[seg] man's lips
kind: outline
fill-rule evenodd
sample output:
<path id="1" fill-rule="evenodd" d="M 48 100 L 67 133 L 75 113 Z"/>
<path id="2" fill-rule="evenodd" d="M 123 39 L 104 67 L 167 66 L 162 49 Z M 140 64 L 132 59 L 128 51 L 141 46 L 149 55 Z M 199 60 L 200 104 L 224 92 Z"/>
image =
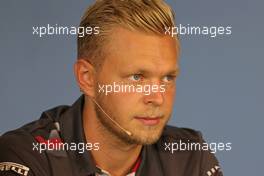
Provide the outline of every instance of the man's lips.
<path id="1" fill-rule="evenodd" d="M 157 125 L 160 121 L 161 117 L 135 117 L 135 119 L 139 120 L 141 122 L 145 125 L 151 126 L 152 125 Z"/>

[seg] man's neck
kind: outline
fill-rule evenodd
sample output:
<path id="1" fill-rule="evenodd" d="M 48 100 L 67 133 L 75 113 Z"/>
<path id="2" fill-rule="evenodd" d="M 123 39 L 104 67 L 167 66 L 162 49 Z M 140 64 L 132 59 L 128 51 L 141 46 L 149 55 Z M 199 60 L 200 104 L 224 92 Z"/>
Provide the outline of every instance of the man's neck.
<path id="1" fill-rule="evenodd" d="M 91 105 L 92 103 L 84 105 L 83 116 L 83 124 L 86 140 L 87 142 L 94 143 L 99 143 L 99 150 L 92 150 L 91 153 L 96 164 L 100 168 L 107 171 L 112 175 L 126 175 L 132 168 L 140 154 L 143 145 L 132 144 L 128 144 L 124 142 L 115 136 L 107 130 L 101 130 L 104 128 L 98 120 L 95 113 L 94 109 Z"/>

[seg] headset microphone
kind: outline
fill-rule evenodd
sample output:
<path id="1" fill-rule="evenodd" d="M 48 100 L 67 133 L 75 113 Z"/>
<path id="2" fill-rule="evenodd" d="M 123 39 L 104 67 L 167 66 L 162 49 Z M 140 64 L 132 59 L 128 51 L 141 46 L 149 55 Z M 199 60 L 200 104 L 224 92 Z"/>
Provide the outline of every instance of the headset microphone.
<path id="1" fill-rule="evenodd" d="M 109 116 L 99 104 L 98 102 L 97 104 L 97 102 L 94 98 L 90 97 L 92 100 L 99 108 L 111 121 L 123 131 L 129 136 L 132 136 L 132 133 L 129 131 L 125 129 L 120 125 L 113 119 Z"/>

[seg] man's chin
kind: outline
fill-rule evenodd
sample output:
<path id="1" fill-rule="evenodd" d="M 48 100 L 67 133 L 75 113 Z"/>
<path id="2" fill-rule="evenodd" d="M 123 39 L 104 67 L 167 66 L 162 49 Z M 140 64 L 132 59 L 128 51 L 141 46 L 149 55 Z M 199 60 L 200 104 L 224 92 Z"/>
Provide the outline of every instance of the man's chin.
<path id="1" fill-rule="evenodd" d="M 133 134 L 130 138 L 132 142 L 138 144 L 143 145 L 147 145 L 155 143 L 158 141 L 162 133 L 162 129 L 157 130 L 157 129 L 155 130 L 150 130 L 146 132 L 143 131 L 139 132 L 135 132 L 131 134 Z"/>
<path id="2" fill-rule="evenodd" d="M 160 137 L 160 135 L 156 136 L 154 136 L 142 138 L 141 137 L 136 139 L 137 143 L 143 145 L 148 145 L 156 143 Z"/>

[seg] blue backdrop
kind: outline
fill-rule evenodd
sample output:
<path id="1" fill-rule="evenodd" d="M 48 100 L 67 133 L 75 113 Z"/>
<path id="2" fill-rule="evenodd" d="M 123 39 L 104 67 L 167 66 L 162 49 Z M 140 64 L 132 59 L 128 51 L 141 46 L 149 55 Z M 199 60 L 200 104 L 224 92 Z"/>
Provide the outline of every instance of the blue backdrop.
<path id="1" fill-rule="evenodd" d="M 181 36 L 182 49 L 181 60 L 181 74 L 177 82 L 177 94 L 173 118 L 169 123 L 177 126 L 194 128 L 203 132 L 205 139 L 209 142 L 232 142 L 232 151 L 220 151 L 216 153 L 225 175 L 236 176 L 263 175 L 263 148 L 264 144 L 262 135 L 264 111 L 264 97 L 263 92 L 264 88 L 263 31 L 264 27 L 263 20 L 263 14 L 264 1 L 258 0 L 225 0 L 219 1 L 203 0 L 199 1 L 193 0 L 166 1 L 175 9 L 177 23 L 201 26 L 232 26 L 232 34 L 212 38 L 208 36 L 197 35 Z M 44 26 L 48 24 L 67 26 L 78 26 L 82 14 L 87 6 L 92 1 L 48 0 L 44 1 L 26 0 L 22 1 L 14 0 L 1 0 L 0 5 L 0 17 L 1 21 L 0 34 L 0 114 L 0 134 L 20 126 L 30 121 L 37 119 L 42 111 L 61 104 L 72 104 L 80 94 L 75 82 L 73 74 L 73 64 L 76 58 L 76 36 L 69 36 L 61 35 L 41 37 L 32 34 L 32 26 Z"/>

